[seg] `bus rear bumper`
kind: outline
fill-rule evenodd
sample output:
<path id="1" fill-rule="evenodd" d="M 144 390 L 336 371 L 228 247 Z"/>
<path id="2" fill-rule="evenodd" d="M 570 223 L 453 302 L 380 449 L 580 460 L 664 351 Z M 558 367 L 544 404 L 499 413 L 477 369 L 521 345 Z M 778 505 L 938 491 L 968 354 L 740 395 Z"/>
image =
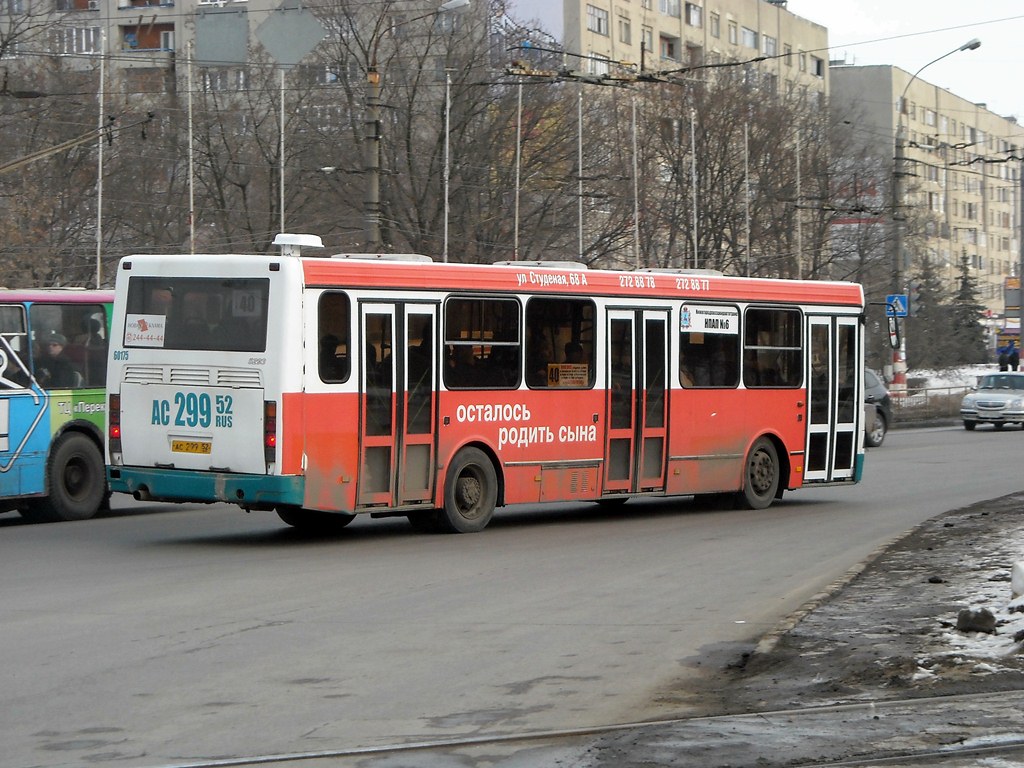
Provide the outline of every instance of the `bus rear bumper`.
<path id="1" fill-rule="evenodd" d="M 184 472 L 180 470 L 117 466 L 108 468 L 108 480 L 111 491 L 130 494 L 138 499 L 173 502 L 213 503 L 218 502 L 232 503 L 249 508 L 273 508 L 279 505 L 301 506 L 304 498 L 304 478 L 297 476 L 254 475 L 208 472 Z"/>

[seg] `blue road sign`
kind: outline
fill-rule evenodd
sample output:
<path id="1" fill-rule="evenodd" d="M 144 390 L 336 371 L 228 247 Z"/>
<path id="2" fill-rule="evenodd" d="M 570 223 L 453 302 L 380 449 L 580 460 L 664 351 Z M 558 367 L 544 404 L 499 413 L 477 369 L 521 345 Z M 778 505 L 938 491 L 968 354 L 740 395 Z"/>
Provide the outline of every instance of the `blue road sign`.
<path id="1" fill-rule="evenodd" d="M 908 298 L 907 294 L 891 294 L 886 296 L 886 316 L 904 317 L 908 317 Z"/>

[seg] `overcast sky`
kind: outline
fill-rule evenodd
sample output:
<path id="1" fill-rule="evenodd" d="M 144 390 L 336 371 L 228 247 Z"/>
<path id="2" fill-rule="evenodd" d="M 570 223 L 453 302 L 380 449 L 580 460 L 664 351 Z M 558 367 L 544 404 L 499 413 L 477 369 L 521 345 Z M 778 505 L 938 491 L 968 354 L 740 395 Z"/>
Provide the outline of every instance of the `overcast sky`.
<path id="1" fill-rule="evenodd" d="M 1022 125 L 1021 135 L 1024 139 L 1024 0 L 788 0 L 787 10 L 829 28 L 830 59 L 844 59 L 853 64 L 892 64 L 912 73 L 937 58 L 974 38 L 982 40 L 981 48 L 956 53 L 926 68 L 919 77 L 971 101 L 986 103 L 990 110 L 1005 116 L 1017 116 Z"/>

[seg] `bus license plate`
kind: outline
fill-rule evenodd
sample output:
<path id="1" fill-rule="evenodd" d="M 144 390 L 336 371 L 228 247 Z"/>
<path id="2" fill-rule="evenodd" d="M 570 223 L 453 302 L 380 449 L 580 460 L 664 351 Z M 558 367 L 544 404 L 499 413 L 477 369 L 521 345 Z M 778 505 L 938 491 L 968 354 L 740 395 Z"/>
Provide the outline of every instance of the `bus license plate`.
<path id="1" fill-rule="evenodd" d="M 171 445 L 172 452 L 176 452 L 194 454 L 210 454 L 212 449 L 212 443 L 207 441 L 172 440 Z"/>

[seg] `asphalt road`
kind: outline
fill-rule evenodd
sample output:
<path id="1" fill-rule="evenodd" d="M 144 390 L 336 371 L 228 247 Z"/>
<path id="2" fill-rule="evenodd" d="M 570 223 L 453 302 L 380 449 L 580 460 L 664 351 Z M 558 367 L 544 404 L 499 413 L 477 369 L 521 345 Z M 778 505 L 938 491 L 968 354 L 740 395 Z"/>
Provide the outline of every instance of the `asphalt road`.
<path id="1" fill-rule="evenodd" d="M 92 521 L 46 526 L 25 526 L 15 517 L 0 515 L 3 745 L 0 766 L 164 765 L 248 756 L 314 752 L 446 737 L 492 735 L 638 721 L 678 714 L 664 693 L 677 687 L 716 647 L 754 640 L 881 545 L 924 519 L 947 510 L 1021 489 L 1014 461 L 1024 439 L 1020 431 L 941 429 L 892 431 L 883 447 L 869 452 L 867 478 L 861 486 L 797 492 L 763 512 L 709 510 L 686 500 L 632 502 L 613 514 L 589 504 L 503 510 L 483 535 L 433 536 L 414 533 L 403 520 L 358 521 L 333 539 L 309 539 L 286 527 L 271 513 L 247 515 L 230 507 L 173 507 L 116 501 L 112 514 Z"/>

